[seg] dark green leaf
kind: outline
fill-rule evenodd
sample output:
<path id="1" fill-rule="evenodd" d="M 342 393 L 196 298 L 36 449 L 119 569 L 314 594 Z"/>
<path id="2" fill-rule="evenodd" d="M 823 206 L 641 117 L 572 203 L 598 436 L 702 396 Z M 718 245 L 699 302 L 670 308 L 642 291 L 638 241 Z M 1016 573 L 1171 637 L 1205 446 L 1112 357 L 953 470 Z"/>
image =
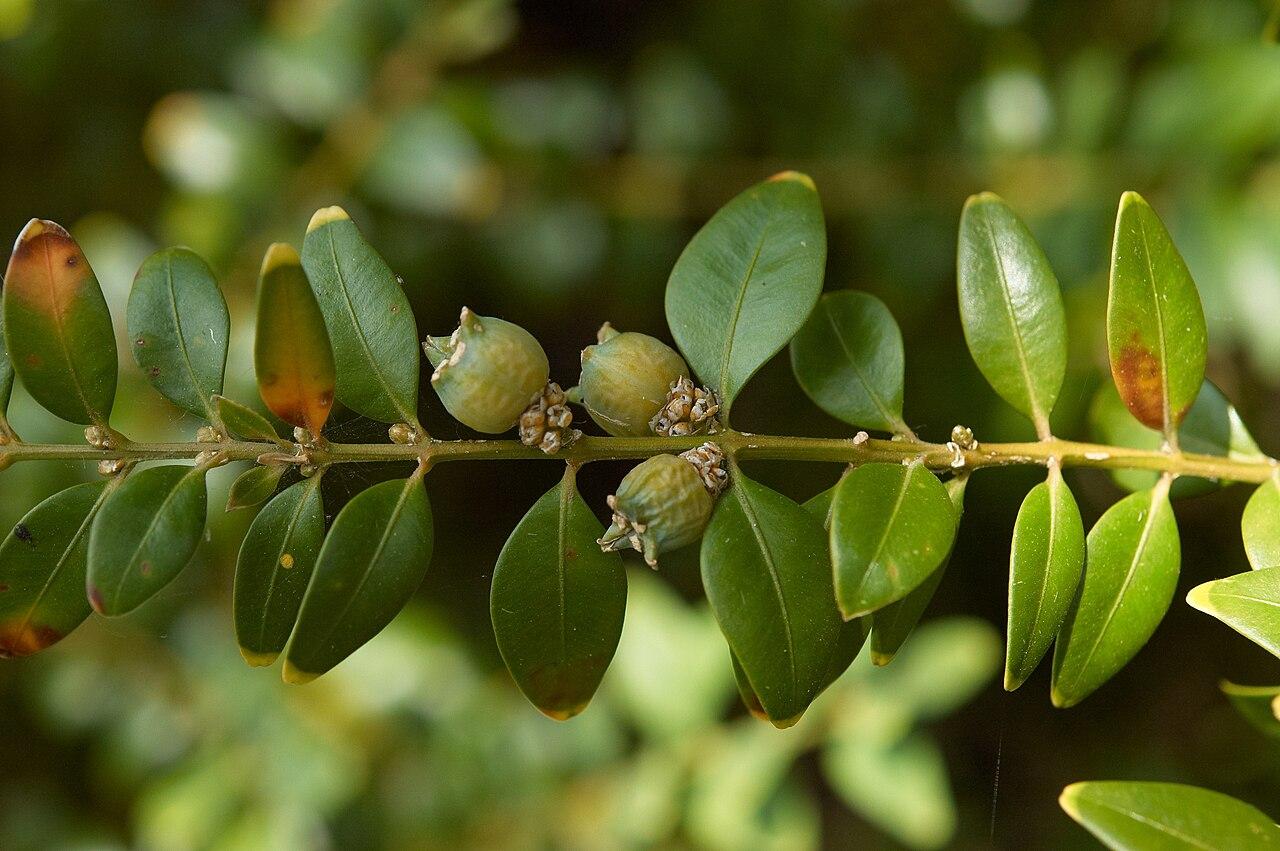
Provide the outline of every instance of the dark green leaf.
<path id="1" fill-rule="evenodd" d="M 1079 597 L 1069 612 L 1058 638 L 1053 664 L 1052 702 L 1063 708 L 1077 704 L 1119 671 L 1147 642 L 1166 612 L 1176 586 L 1180 561 L 1179 535 L 1168 496 L 1168 479 L 1161 479 L 1155 488 L 1130 495 L 1106 511 L 1086 537 L 1086 567 Z"/>
<path id="2" fill-rule="evenodd" d="M 283 674 L 286 682 L 305 683 L 330 670 L 382 630 L 406 604 L 423 580 L 430 560 L 433 542 L 432 518 L 420 471 L 406 480 L 385 481 L 361 492 L 341 510 L 320 551 L 313 578 L 304 599 L 295 630 L 287 648 Z"/>
<path id="3" fill-rule="evenodd" d="M 318 475 L 295 483 L 269 502 L 256 516 L 243 541 L 237 561 L 234 588 L 235 629 L 242 656 L 251 666 L 269 665 L 284 648 L 292 631 L 324 537 L 324 515 Z"/>
<path id="4" fill-rule="evenodd" d="M 1058 282 L 1042 250 L 1026 226 L 1003 200 L 988 192 L 968 198 L 960 222 L 957 263 L 959 305 L 966 341 L 977 365 L 994 389 L 1011 405 L 1034 421 L 1040 434 L 1048 434 L 1048 421 L 1064 379 L 1067 359 L 1067 333 L 1064 308 Z"/>
<path id="5" fill-rule="evenodd" d="M 703 538 L 701 553 L 703 585 L 718 623 L 769 719 L 777 726 L 790 726 L 828 683 L 842 623 L 832 597 L 831 572 L 821 525 L 809 513 L 787 498 L 751 480 L 735 469 L 731 488 L 721 496 Z"/>
<path id="6" fill-rule="evenodd" d="M 826 680 L 828 684 L 835 682 L 851 665 L 865 643 L 871 628 L 870 618 L 857 618 L 843 623 Z M 834 486 L 801 504 L 803 508 L 822 523 L 824 529 L 829 529 L 831 505 L 835 490 Z"/>
<path id="7" fill-rule="evenodd" d="M 85 580 L 88 532 L 93 517 L 108 492 L 105 480 L 73 486 L 49 497 L 30 510 L 0 544 L 0 657 L 24 656 L 41 650 L 59 641 L 77 627 L 91 612 L 85 596 Z"/>
<path id="8" fill-rule="evenodd" d="M 1179 427 L 1179 446 L 1187 452 L 1243 459 L 1258 459 L 1262 454 L 1234 408 L 1211 382 L 1205 381 L 1190 411 Z M 1089 417 L 1091 430 L 1096 440 L 1109 445 L 1148 450 L 1159 450 L 1163 441 L 1160 433 L 1139 423 L 1124 405 L 1114 385 L 1104 383 L 1096 393 L 1090 407 Z M 1119 486 L 1130 491 L 1144 490 L 1154 486 L 1160 474 L 1149 470 L 1115 470 L 1111 475 Z M 1215 486 L 1210 480 L 1182 476 L 1174 482 L 1170 492 L 1171 497 L 1188 497 L 1213 490 Z"/>
<path id="9" fill-rule="evenodd" d="M 1020 686 L 1032 673 L 1053 642 L 1075 597 L 1085 563 L 1085 534 L 1079 510 L 1058 466 L 1051 465 L 1047 480 L 1031 489 L 1020 508 L 1013 532 L 1010 563 L 1005 678 L 1005 688 L 1011 691 Z"/>
<path id="10" fill-rule="evenodd" d="M 730 657 L 736 685 L 743 704 L 752 716 L 763 721 L 768 721 L 769 717 L 736 656 L 730 650 Z"/>
<path id="11" fill-rule="evenodd" d="M 280 464 L 254 465 L 239 475 L 230 488 L 226 507 L 227 511 L 258 505 L 271 497 L 287 469 L 285 465 Z"/>
<path id="12" fill-rule="evenodd" d="M 3 308 L 6 337 L 12 365 L 34 399 L 52 413 L 72 423 L 106 425 L 113 405 L 117 379 L 116 343 L 110 314 L 97 279 L 81 250 L 65 229 L 53 222 L 33 218 L 18 236 L 4 280 Z"/>
<path id="13" fill-rule="evenodd" d="M 1280 566 L 1280 478 L 1274 476 L 1258 487 L 1246 505 L 1242 517 L 1242 537 L 1247 556 L 1252 567 L 1256 569 Z"/>
<path id="14" fill-rule="evenodd" d="M 214 400 L 216 412 L 219 420 L 231 436 L 250 441 L 272 442 L 285 448 L 291 448 L 291 445 L 281 439 L 269 421 L 254 410 L 225 397 L 215 395 Z"/>
<path id="15" fill-rule="evenodd" d="M 846 620 L 868 614 L 902 598 L 924 582 L 939 567 L 949 551 L 956 530 L 955 513 L 944 486 L 921 462 L 909 464 L 868 464 L 854 469 L 838 484 L 833 500 L 830 545 L 835 574 L 835 589 L 838 605 Z"/>
<path id="16" fill-rule="evenodd" d="M 1221 690 L 1228 698 L 1239 714 L 1258 730 L 1271 738 L 1280 739 L 1280 686 L 1246 686 L 1224 681 L 1220 685 Z"/>
<path id="17" fill-rule="evenodd" d="M 945 559 L 923 582 L 903 598 L 876 611 L 870 618 L 872 626 L 870 652 L 873 665 L 882 666 L 889 664 L 915 629 L 937 590 L 947 570 L 951 555 L 950 549 Z M 957 527 L 963 511 L 963 500 L 968 477 L 961 476 L 948 480 L 945 485 L 955 513 Z"/>
<path id="18" fill-rule="evenodd" d="M 490 606 L 493 629 L 503 659 L 525 696 L 547 716 L 563 721 L 583 711 L 594 694 L 616 650 L 623 626 L 627 591 L 625 570 L 619 554 L 602 552 L 596 542 L 605 531 L 577 491 L 572 466 L 559 483 L 538 500 L 514 530 L 502 550 L 493 574 Z"/>
<path id="19" fill-rule="evenodd" d="M 1059 800 L 1064 811 L 1107 846 L 1116 851 L 1177 851 L 1182 848 L 1191 851 L 1280 848 L 1280 829 L 1270 817 L 1248 804 L 1214 791 L 1173 783 L 1105 781 L 1075 783 L 1063 790 Z"/>
<path id="20" fill-rule="evenodd" d="M 167 248 L 153 254 L 140 266 L 128 298 L 127 323 L 134 358 L 153 386 L 170 401 L 192 414 L 217 422 L 211 398 L 222 393 L 224 369 L 227 357 L 230 324 L 227 305 L 212 271 L 200 256 L 187 248 Z"/>
<path id="21" fill-rule="evenodd" d="M 337 369 L 337 398 L 351 409 L 370 418 L 388 422 L 417 423 L 416 412 L 420 354 L 415 321 L 408 302 L 393 271 L 366 240 L 342 208 L 332 207 L 319 210 L 310 221 L 303 245 L 302 264 L 323 314 Z"/>
<path id="22" fill-rule="evenodd" d="M 1187 602 L 1193 607 L 1214 617 L 1275 655 L 1280 656 L 1280 566 L 1263 568 L 1205 583 L 1193 588 L 1187 596 Z"/>
<path id="23" fill-rule="evenodd" d="M 740 389 L 761 366 L 786 345 L 808 317 L 822 289 L 826 254 L 825 227 L 819 198 L 810 178 L 794 172 L 784 172 L 743 192 L 718 211 L 693 238 L 676 263 L 666 289 L 665 312 L 675 340 L 698 376 L 720 394 L 725 417 Z"/>
<path id="24" fill-rule="evenodd" d="M 850 425 L 906 434 L 910 430 L 902 419 L 904 356 L 901 334 L 891 312 L 878 298 L 862 292 L 843 291 L 824 294 L 791 343 L 790 350 L 793 370 L 802 389 L 823 410 Z"/>
<path id="25" fill-rule="evenodd" d="M 1112 256 L 1107 322 L 1107 336 L 1113 379 L 1126 406 L 1142 424 L 1159 431 L 1170 440 L 1176 442 L 1176 430 L 1201 390 L 1207 353 L 1207 338 L 1204 314 L 1193 279 L 1158 215 L 1136 192 L 1125 192 L 1118 210 Z"/>
<path id="26" fill-rule="evenodd" d="M 111 616 L 129 613 L 173 580 L 192 557 L 203 535 L 207 514 L 206 468 L 202 466 L 164 465 L 133 472 L 105 502 L 93 522 L 89 538 L 87 588 L 90 603 L 97 612 Z"/>

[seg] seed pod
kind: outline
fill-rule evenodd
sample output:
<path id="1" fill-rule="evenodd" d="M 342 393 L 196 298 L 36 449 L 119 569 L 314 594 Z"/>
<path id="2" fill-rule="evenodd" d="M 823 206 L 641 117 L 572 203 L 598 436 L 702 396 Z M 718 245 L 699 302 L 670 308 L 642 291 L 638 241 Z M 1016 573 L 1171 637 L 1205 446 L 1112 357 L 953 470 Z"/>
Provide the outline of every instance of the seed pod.
<path id="1" fill-rule="evenodd" d="M 467 426 L 484 433 L 501 433 L 513 427 L 523 412 L 546 385 L 549 374 L 548 360 L 538 341 L 518 325 L 493 317 L 481 317 L 463 307 L 459 326 L 450 337 L 428 337 L 423 344 L 424 352 L 435 368 L 430 382 L 449 413 Z"/>
<path id="2" fill-rule="evenodd" d="M 519 433 L 522 444 L 539 447 L 544 453 L 553 454 L 574 442 L 582 433 L 570 427 L 574 416 L 567 403 L 567 395 L 557 383 L 550 381 L 521 415 L 519 421 Z"/>
<path id="3" fill-rule="evenodd" d="M 648 459 L 630 471 L 622 480 L 615 495 L 608 496 L 608 504 L 613 512 L 612 522 L 605 534 L 598 542 L 605 551 L 631 548 L 641 553 L 650 567 L 656 567 L 658 554 L 698 541 L 711 515 L 715 496 L 703 481 L 711 482 L 718 492 L 725 480 L 722 473 L 713 472 L 710 468 L 719 466 L 722 456 L 713 444 L 714 453 L 706 449 L 696 458 L 663 454 Z"/>
<path id="4" fill-rule="evenodd" d="M 618 332 L 607 323 L 597 333 L 599 343 L 583 350 L 581 356 L 582 371 L 580 382 L 582 402 L 592 417 L 605 431 L 614 436 L 642 436 L 650 434 L 649 423 L 666 403 L 669 389 L 673 383 L 688 375 L 688 368 L 679 354 L 656 338 L 636 332 Z"/>

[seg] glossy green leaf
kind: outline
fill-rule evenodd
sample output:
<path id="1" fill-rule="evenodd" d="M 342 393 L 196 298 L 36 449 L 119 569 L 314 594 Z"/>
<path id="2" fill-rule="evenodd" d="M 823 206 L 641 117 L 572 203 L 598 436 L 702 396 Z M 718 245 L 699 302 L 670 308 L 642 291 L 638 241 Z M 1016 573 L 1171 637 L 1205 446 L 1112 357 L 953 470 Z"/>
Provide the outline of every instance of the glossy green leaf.
<path id="1" fill-rule="evenodd" d="M 1280 566 L 1280 478 L 1275 476 L 1258 486 L 1245 507 L 1241 520 L 1243 543 L 1251 566 L 1256 569 Z"/>
<path id="2" fill-rule="evenodd" d="M 242 655 L 251 666 L 269 665 L 284 648 L 294 627 L 324 536 L 325 528 L 319 476 L 313 476 L 291 486 L 274 498 L 258 513 L 245 536 L 238 555 L 233 593 L 236 636 Z"/>
<path id="3" fill-rule="evenodd" d="M 1188 593 L 1187 602 L 1193 607 L 1216 618 L 1275 655 L 1280 656 L 1280 566 L 1263 568 L 1201 584 Z"/>
<path id="4" fill-rule="evenodd" d="M 826 235 L 820 201 L 812 181 L 805 175 L 787 171 L 745 191 L 719 210 L 693 238 L 676 263 L 666 288 L 665 311 L 674 338 L 697 375 L 720 394 L 725 416 L 738 392 L 759 368 L 786 345 L 812 311 L 822 289 L 826 254 Z"/>
<path id="5" fill-rule="evenodd" d="M 871 463 L 852 470 L 837 486 L 833 501 L 830 540 L 836 599 L 846 620 L 868 614 L 901 599 L 923 583 L 941 564 L 950 549 L 956 529 L 955 513 L 944 485 L 920 462 L 907 465 Z"/>
<path id="6" fill-rule="evenodd" d="M 746 673 L 737 657 L 730 650 L 730 658 L 735 681 L 741 701 L 750 714 L 757 719 L 768 721 L 769 717 L 762 704 L 759 697 L 755 692 Z"/>
<path id="7" fill-rule="evenodd" d="M 1251 805 L 1214 791 L 1173 783 L 1103 781 L 1074 783 L 1063 790 L 1059 800 L 1063 810 L 1108 847 L 1117 851 L 1191 851 L 1280 848 L 1280 829 L 1271 818 Z"/>
<path id="8" fill-rule="evenodd" d="M 1244 460 L 1264 457 L 1236 411 L 1213 382 L 1205 381 L 1194 403 L 1179 428 L 1179 446 L 1186 452 L 1227 457 Z M 1092 401 L 1089 412 L 1090 428 L 1095 440 L 1108 445 L 1148 450 L 1160 450 L 1163 440 L 1159 432 L 1142 425 L 1131 415 L 1113 384 L 1107 383 L 1099 387 Z M 1148 470 L 1114 470 L 1111 476 L 1121 488 L 1131 491 L 1143 490 L 1154 486 L 1161 474 Z M 1191 477 L 1181 477 L 1173 482 L 1170 495 L 1175 498 L 1191 496 L 1212 491 L 1215 486 L 1212 481 Z"/>
<path id="9" fill-rule="evenodd" d="M 287 649 L 282 677 L 289 683 L 305 683 L 330 670 L 383 629 L 407 603 L 423 580 L 429 564 L 433 543 L 432 517 L 420 470 L 406 480 L 392 480 L 375 485 L 358 494 L 338 514 L 319 554 L 314 576 L 305 596 L 296 627 Z"/>
<path id="10" fill-rule="evenodd" d="M 1077 504 L 1058 467 L 1054 465 L 1049 468 L 1048 479 L 1032 489 L 1022 503 L 1014 526 L 1010 562 L 1005 677 L 1005 688 L 1011 691 L 1019 687 L 1032 673 L 1053 642 L 1074 599 L 1084 567 L 1086 547 L 1083 524 Z"/>
<path id="11" fill-rule="evenodd" d="M 302 264 L 324 318 L 337 370 L 336 395 L 345 405 L 360 414 L 380 421 L 416 423 L 420 349 L 414 317 L 396 276 L 340 207 L 320 209 L 310 221 L 303 245 Z"/>
<path id="12" fill-rule="evenodd" d="M 889 665 L 915 629 L 937 590 L 946 573 L 951 556 L 950 548 L 941 564 L 918 586 L 901 599 L 878 610 L 871 617 L 870 658 L 875 666 Z M 963 511 L 963 502 L 968 476 L 961 476 L 948 480 L 944 485 L 953 506 L 957 527 Z"/>
<path id="13" fill-rule="evenodd" d="M 288 244 L 274 243 L 266 252 L 261 269 L 258 294 L 254 362 L 260 396 L 274 414 L 292 425 L 306 428 L 314 435 L 320 434 L 332 408 L 335 389 L 335 364 L 323 317 L 296 251 Z"/>
<path id="14" fill-rule="evenodd" d="M 231 436 L 250 441 L 271 442 L 288 448 L 292 447 L 280 438 L 271 423 L 259 413 L 248 407 L 225 397 L 214 396 L 215 409 L 219 420 Z"/>
<path id="15" fill-rule="evenodd" d="M 189 561 L 203 537 L 207 513 L 206 470 L 203 466 L 163 465 L 132 472 L 97 512 L 89 534 L 87 588 L 90 603 L 97 612 L 108 616 L 122 615 L 135 609 L 172 581 Z"/>
<path id="16" fill-rule="evenodd" d="M 14 380 L 14 372 L 7 345 L 4 329 L 4 313 L 0 309 L 0 422 L 3 422 L 9 402 Z"/>
<path id="17" fill-rule="evenodd" d="M 66 421 L 106 426 L 114 400 L 117 378 L 116 344 L 111 318 L 99 284 L 78 244 L 62 227 L 51 221 L 32 219 L 20 233 L 8 264 L 3 290 L 4 325 L 12 365 L 33 398 L 45 408 Z"/>
<path id="18" fill-rule="evenodd" d="M 1086 564 L 1080 594 L 1067 615 L 1055 648 L 1051 697 L 1055 706 L 1066 707 L 1079 703 L 1121 669 L 1147 642 L 1166 612 L 1176 586 L 1180 563 L 1179 535 L 1168 497 L 1167 480 L 1163 479 L 1153 489 L 1129 495 L 1106 511 L 1089 533 L 1086 542 Z"/>
<path id="19" fill-rule="evenodd" d="M 989 192 L 969 197 L 965 205 L 959 229 L 957 275 L 960 314 L 967 344 L 979 369 L 1001 397 L 1036 423 L 1039 430 L 1047 434 L 1049 418 L 1063 383 L 1067 360 L 1067 330 L 1061 291 L 1048 259 L 1024 223 L 1002 199 Z"/>
<path id="20" fill-rule="evenodd" d="M 29 511 L 0 544 L 0 657 L 25 656 L 42 650 L 62 639 L 79 625 L 91 612 L 85 594 L 88 531 L 93 517 L 108 492 L 105 480 L 73 486 L 49 497 Z"/>
<path id="21" fill-rule="evenodd" d="M 821 524 L 798 504 L 734 471 L 732 485 L 719 499 L 702 541 L 701 570 L 705 592 L 721 629 L 770 721 L 779 727 L 793 724 L 827 683 L 841 630 L 841 618 L 833 602 L 830 567 Z"/>
<path id="22" fill-rule="evenodd" d="M 602 551 L 596 542 L 605 530 L 577 491 L 573 467 L 568 467 L 563 480 L 538 500 L 516 527 L 501 551 L 493 574 L 490 605 L 492 623 L 499 651 L 521 691 L 541 712 L 560 721 L 581 713 L 593 696 L 615 652 L 623 627 L 627 590 L 625 570 L 619 553 Z"/>
<path id="23" fill-rule="evenodd" d="M 287 467 L 281 464 L 254 465 L 240 474 L 232 484 L 229 490 L 226 510 L 229 511 L 261 504 L 273 495 Z"/>
<path id="24" fill-rule="evenodd" d="M 211 269 L 199 255 L 187 248 L 167 248 L 152 254 L 141 266 L 134 280 L 128 300 L 127 323 L 134 358 L 152 385 L 174 404 L 197 416 L 216 421 L 212 397 L 221 393 L 229 340 L 230 322 L 226 302 Z"/>
<path id="25" fill-rule="evenodd" d="M 793 370 L 802 389 L 821 408 L 829 414 L 851 425 L 898 433 L 910 431 L 902 419 L 904 360 L 902 337 L 896 322 L 886 306 L 871 294 L 853 291 L 840 291 L 823 295 L 807 320 L 791 342 L 790 351 Z"/>
<path id="26" fill-rule="evenodd" d="M 1280 686 L 1244 686 L 1223 680 L 1219 687 L 1230 701 L 1239 714 L 1243 717 L 1259 731 L 1272 738 L 1280 739 Z"/>
<path id="27" fill-rule="evenodd" d="M 1192 277 L 1158 215 L 1136 192 L 1125 192 L 1118 210 L 1112 254 L 1107 319 L 1107 337 L 1113 379 L 1126 406 L 1142 424 L 1157 430 L 1171 439 L 1200 391 L 1207 354 L 1207 332 L 1201 303 Z"/>

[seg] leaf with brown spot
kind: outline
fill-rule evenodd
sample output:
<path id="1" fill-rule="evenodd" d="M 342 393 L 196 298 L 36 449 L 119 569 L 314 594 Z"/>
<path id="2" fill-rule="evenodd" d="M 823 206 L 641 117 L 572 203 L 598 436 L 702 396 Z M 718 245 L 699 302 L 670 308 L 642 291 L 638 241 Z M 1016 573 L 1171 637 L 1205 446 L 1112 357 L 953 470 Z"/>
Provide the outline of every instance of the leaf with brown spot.
<path id="1" fill-rule="evenodd" d="M 255 367 L 260 395 L 270 410 L 284 421 L 319 435 L 332 408 L 335 386 L 335 363 L 324 320 L 295 249 L 285 243 L 275 243 L 268 249 L 262 265 L 258 295 Z"/>
<path id="2" fill-rule="evenodd" d="M 1177 444 L 1177 427 L 1195 400 L 1203 381 L 1207 350 L 1207 335 L 1202 306 L 1192 277 L 1158 215 L 1136 192 L 1126 192 L 1121 200 L 1116 224 L 1111 263 L 1107 332 L 1112 374 L 1121 397 L 1134 417 L 1148 427 L 1159 430 L 1171 445 Z"/>
<path id="3" fill-rule="evenodd" d="M 33 508 L 0 544 L 0 656 L 22 656 L 36 652 L 56 642 L 76 628 L 91 612 L 84 593 L 89 529 L 94 516 L 110 491 L 107 481 L 97 481 L 71 487 L 49 497 Z"/>
<path id="4" fill-rule="evenodd" d="M 595 542 L 605 531 L 577 491 L 573 467 L 568 467 L 563 480 L 539 499 L 517 526 L 500 553 L 493 577 L 490 605 L 493 628 L 501 655 L 520 689 L 541 712 L 559 721 L 581 713 L 593 696 L 615 652 L 622 630 L 627 591 L 625 572 L 619 554 L 602 552 Z"/>
<path id="5" fill-rule="evenodd" d="M 110 314 L 98 281 L 77 243 L 60 224 L 33 218 L 21 232 L 11 255 L 4 281 L 3 309 L 6 340 L 14 368 L 32 397 L 53 414 L 74 423 L 106 425 L 115 396 L 117 376 L 116 344 Z"/>

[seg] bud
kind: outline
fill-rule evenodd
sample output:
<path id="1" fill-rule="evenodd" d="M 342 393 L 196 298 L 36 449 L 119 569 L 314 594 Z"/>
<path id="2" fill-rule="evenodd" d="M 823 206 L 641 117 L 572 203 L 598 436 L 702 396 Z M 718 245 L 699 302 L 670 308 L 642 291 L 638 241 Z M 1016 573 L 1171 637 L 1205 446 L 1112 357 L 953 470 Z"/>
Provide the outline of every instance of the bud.
<path id="1" fill-rule="evenodd" d="M 521 442 L 526 445 L 539 447 L 544 453 L 555 454 L 562 448 L 569 445 L 582 433 L 578 430 L 570 428 L 574 416 L 568 406 L 566 394 L 556 382 L 548 382 L 544 390 L 537 395 L 529 406 L 520 416 L 519 431 Z"/>
<path id="2" fill-rule="evenodd" d="M 651 433 L 649 423 L 664 405 L 671 384 L 688 375 L 687 366 L 679 354 L 656 338 L 636 332 L 617 332 L 608 322 L 597 333 L 598 343 L 583 350 L 581 356 L 582 370 L 580 384 L 582 403 L 592 417 L 605 431 L 614 436 L 643 436 Z"/>
<path id="3" fill-rule="evenodd" d="M 550 370 L 546 356 L 536 339 L 521 327 L 498 318 L 478 316 L 467 308 L 462 309 L 459 326 L 449 338 L 429 337 L 423 344 L 424 352 L 435 368 L 430 382 L 449 413 L 465 425 L 484 433 L 501 433 L 513 427 L 530 402 L 547 384 Z"/>
<path id="4" fill-rule="evenodd" d="M 715 392 L 707 388 L 697 388 L 688 377 L 681 377 L 671 384 L 665 403 L 650 422 L 652 433 L 662 436 L 681 436 L 695 434 L 715 434 L 721 429 L 716 415 L 719 410 L 719 400 Z"/>
<path id="5" fill-rule="evenodd" d="M 713 511 L 714 497 L 728 480 L 722 466 L 722 453 L 713 443 L 679 456 L 665 454 L 652 457 L 632 469 L 622 480 L 616 494 L 608 497 L 608 504 L 613 513 L 611 525 L 598 542 L 605 551 L 631 548 L 641 553 L 650 567 L 656 567 L 658 554 L 698 541 Z"/>

